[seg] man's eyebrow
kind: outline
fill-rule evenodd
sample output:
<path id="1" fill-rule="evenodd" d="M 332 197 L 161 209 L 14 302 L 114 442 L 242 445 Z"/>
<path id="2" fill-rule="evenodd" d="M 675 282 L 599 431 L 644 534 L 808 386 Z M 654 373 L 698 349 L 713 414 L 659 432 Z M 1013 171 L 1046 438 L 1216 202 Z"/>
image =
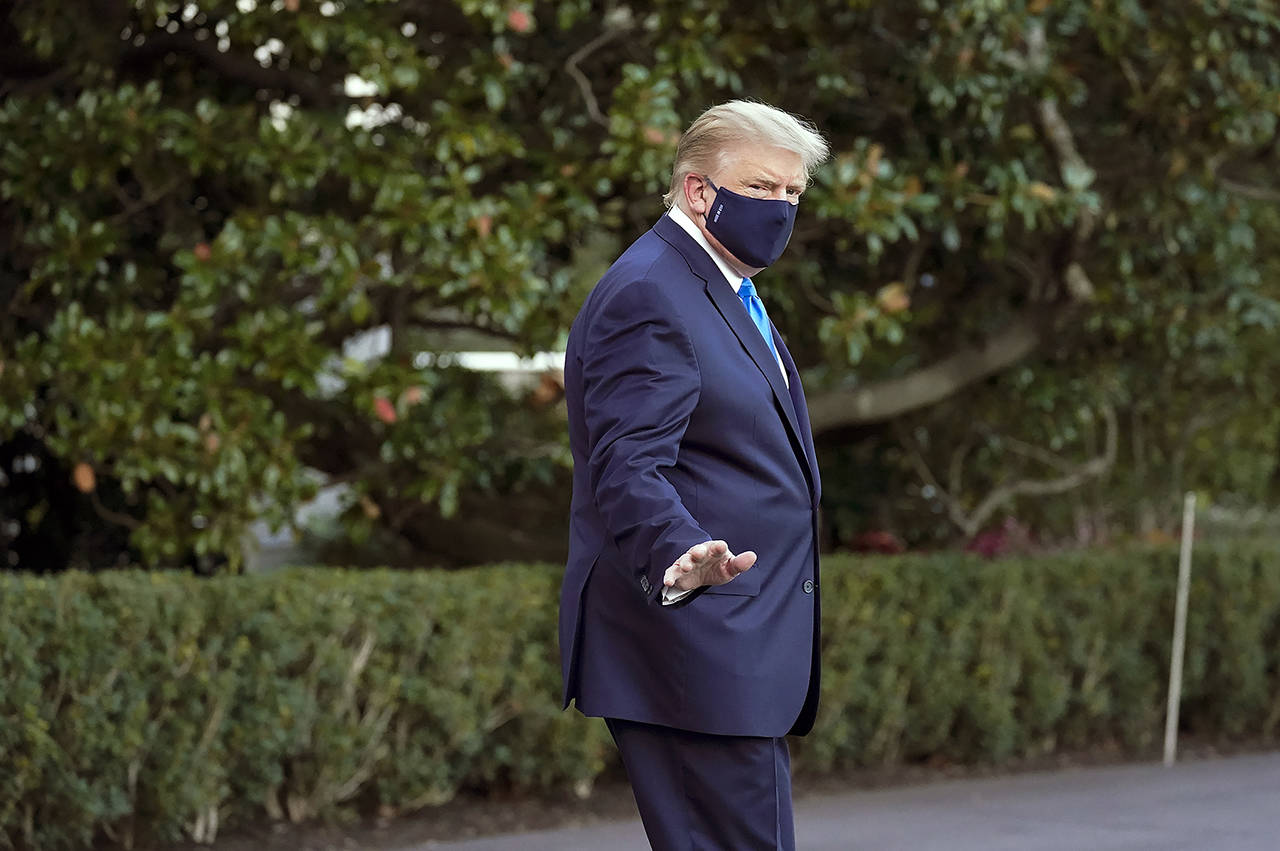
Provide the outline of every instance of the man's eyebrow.
<path id="1" fill-rule="evenodd" d="M 756 173 L 753 177 L 747 178 L 746 184 L 761 184 L 771 188 L 782 185 L 783 181 L 777 178 L 768 175 L 764 173 Z M 806 184 L 802 181 L 786 181 L 787 188 L 793 190 L 802 191 L 806 188 Z"/>

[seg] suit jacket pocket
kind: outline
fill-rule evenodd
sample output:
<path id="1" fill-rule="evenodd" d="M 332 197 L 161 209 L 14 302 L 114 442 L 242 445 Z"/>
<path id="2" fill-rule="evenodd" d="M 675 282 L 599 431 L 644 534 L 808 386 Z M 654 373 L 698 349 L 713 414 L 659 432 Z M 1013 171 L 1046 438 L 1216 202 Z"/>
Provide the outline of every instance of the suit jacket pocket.
<path id="1" fill-rule="evenodd" d="M 769 569 L 758 561 L 755 565 L 726 584 L 707 587 L 704 593 L 713 594 L 756 597 L 760 594 L 765 571 Z"/>

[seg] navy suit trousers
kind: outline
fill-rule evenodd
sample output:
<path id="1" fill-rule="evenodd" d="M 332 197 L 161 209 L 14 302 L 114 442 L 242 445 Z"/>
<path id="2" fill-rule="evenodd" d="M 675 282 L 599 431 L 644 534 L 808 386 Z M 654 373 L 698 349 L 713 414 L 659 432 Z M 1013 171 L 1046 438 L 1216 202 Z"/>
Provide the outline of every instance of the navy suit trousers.
<path id="1" fill-rule="evenodd" d="M 791 793 L 789 752 L 784 738 L 726 736 L 706 734 L 611 718 L 605 720 L 622 756 L 650 844 L 657 851 L 795 851 Z"/>

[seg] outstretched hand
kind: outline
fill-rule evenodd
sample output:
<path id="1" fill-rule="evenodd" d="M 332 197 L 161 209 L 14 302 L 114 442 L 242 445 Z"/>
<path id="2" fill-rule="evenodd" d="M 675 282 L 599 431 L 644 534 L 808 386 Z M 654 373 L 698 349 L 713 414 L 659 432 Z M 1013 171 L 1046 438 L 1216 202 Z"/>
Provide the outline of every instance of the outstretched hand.
<path id="1" fill-rule="evenodd" d="M 748 551 L 735 555 L 729 550 L 725 541 L 717 540 L 695 545 L 679 558 L 664 574 L 664 585 L 682 591 L 694 589 L 706 585 L 723 585 L 750 568 L 757 560 L 756 552 Z"/>

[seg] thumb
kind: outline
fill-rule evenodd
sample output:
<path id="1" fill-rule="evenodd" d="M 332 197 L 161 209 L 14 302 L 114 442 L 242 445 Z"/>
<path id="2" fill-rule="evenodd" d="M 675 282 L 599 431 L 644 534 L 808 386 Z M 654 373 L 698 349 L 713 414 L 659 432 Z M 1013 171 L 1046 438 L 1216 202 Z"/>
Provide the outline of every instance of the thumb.
<path id="1" fill-rule="evenodd" d="M 746 551 L 737 555 L 730 560 L 730 568 L 736 572 L 744 572 L 754 565 L 757 560 L 757 554 L 753 551 Z"/>

